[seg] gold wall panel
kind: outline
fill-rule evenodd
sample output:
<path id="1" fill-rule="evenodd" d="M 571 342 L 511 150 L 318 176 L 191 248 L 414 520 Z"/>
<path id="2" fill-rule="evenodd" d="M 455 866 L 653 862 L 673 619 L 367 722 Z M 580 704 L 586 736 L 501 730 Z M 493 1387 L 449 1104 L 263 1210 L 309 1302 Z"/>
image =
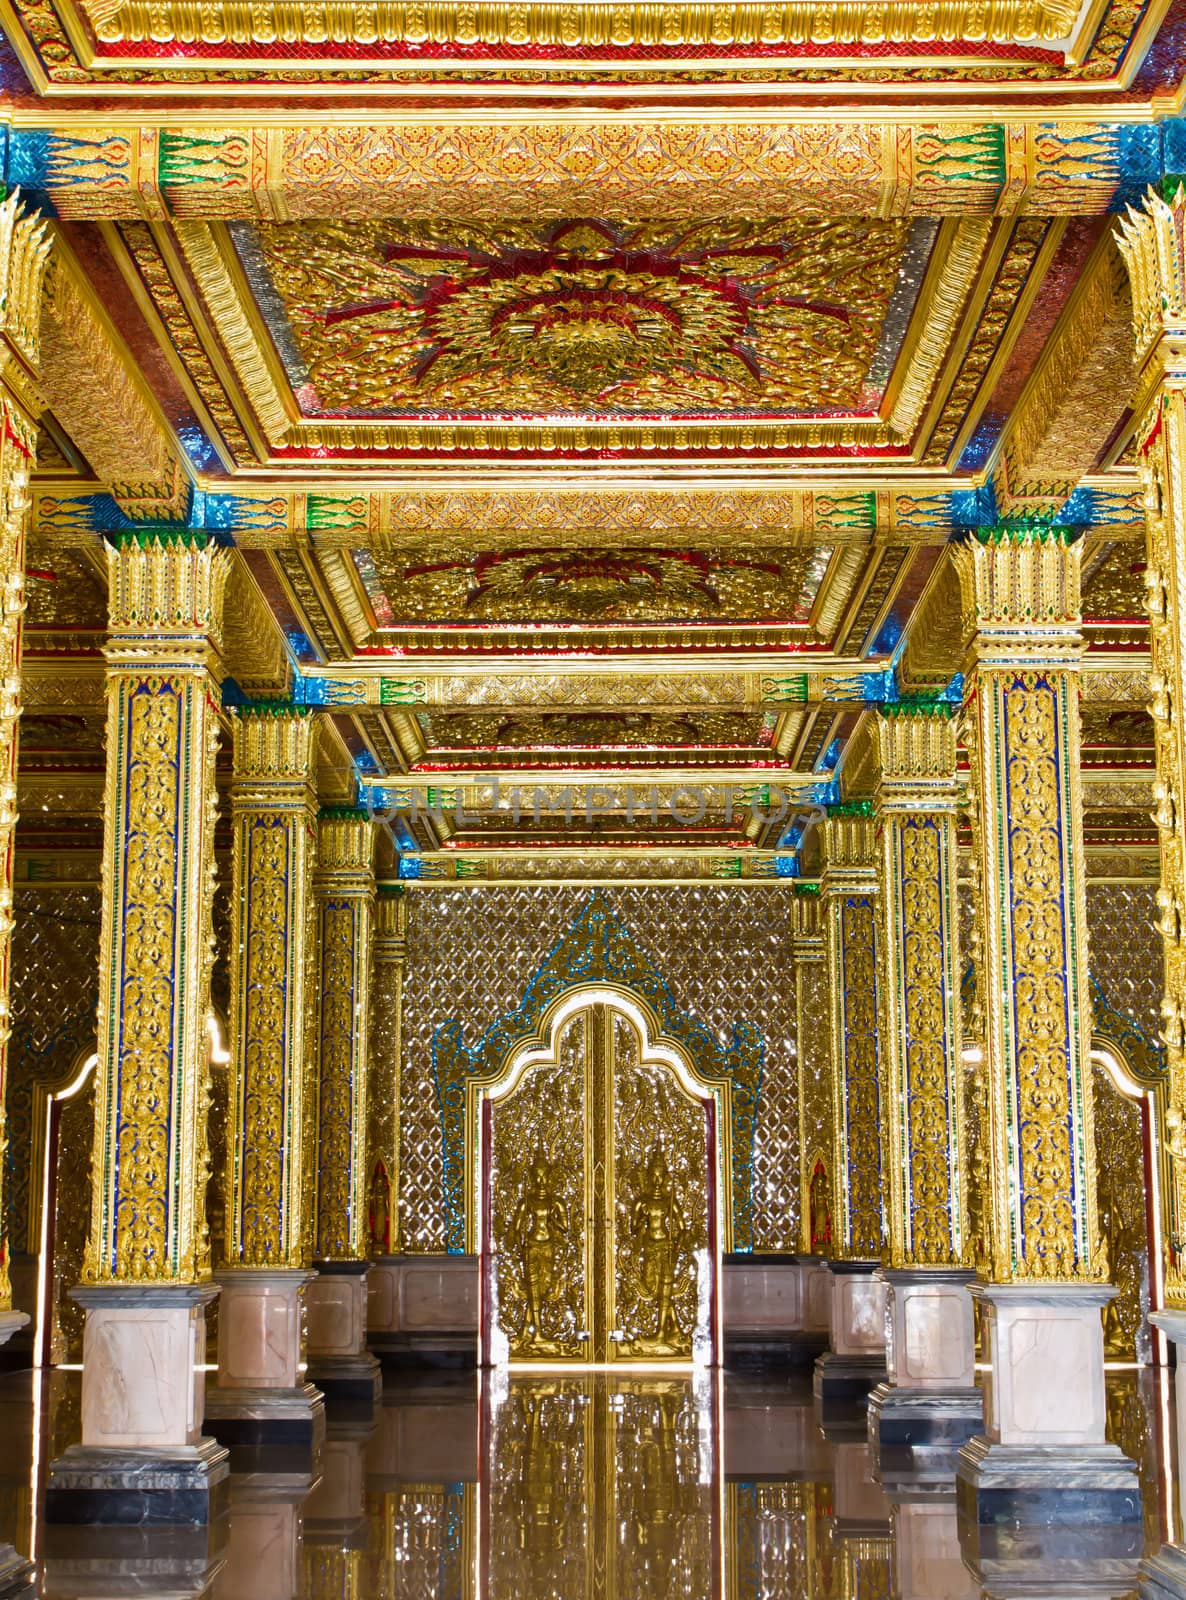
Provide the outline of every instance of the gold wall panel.
<path id="1" fill-rule="evenodd" d="M 753 1162 L 754 1249 L 796 1250 L 799 1226 L 794 985 L 789 982 L 790 896 L 785 887 L 751 887 L 742 895 L 729 886 L 607 887 L 605 898 L 655 964 L 679 1008 L 703 1022 L 718 1038 L 727 1037 L 737 1018 L 744 1015 L 760 1029 L 766 1045 Z M 445 1250 L 442 1140 L 431 1052 L 433 1030 L 445 1018 L 458 1016 L 471 1040 L 519 1004 L 535 972 L 578 914 L 589 893 L 585 887 L 513 885 L 488 891 L 439 889 L 409 895 L 407 964 L 404 985 L 400 1200 L 402 1248 L 412 1252 Z"/>
<path id="2" fill-rule="evenodd" d="M 491 1241 L 497 1256 L 497 1319 L 508 1340 L 511 1358 L 543 1360 L 584 1357 L 581 1333 L 591 1327 L 588 1288 L 585 1125 L 587 1118 L 587 1013 L 579 1013 L 565 1025 L 557 1042 L 556 1060 L 529 1068 L 513 1093 L 492 1107 L 491 1169 L 486 1186 L 492 1202 Z"/>
<path id="3" fill-rule="evenodd" d="M 700 1268 L 710 1244 L 706 1105 L 686 1095 L 669 1066 L 644 1060 L 635 1024 L 607 1004 L 591 1002 L 563 1026 L 552 1058 L 530 1067 L 509 1093 L 490 1103 L 491 1165 L 485 1188 L 493 1209 L 489 1242 L 497 1284 L 495 1321 L 513 1361 L 690 1360 L 700 1317 Z"/>

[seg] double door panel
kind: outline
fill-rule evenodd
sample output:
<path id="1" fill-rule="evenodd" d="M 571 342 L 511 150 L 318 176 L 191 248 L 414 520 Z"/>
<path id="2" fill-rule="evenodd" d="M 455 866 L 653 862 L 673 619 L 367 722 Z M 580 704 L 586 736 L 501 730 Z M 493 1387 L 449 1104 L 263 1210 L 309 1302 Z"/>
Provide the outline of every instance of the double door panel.
<path id="1" fill-rule="evenodd" d="M 637 1028 L 627 1015 L 599 1002 L 571 1016 L 558 1035 L 554 1059 L 530 1066 L 509 1096 L 487 1102 L 488 1163 L 484 1262 L 495 1349 L 512 1362 L 669 1362 L 692 1359 L 694 1342 L 706 1338 L 711 1297 L 710 1214 L 713 1128 L 708 1104 L 687 1092 L 670 1066 L 645 1060 Z"/>

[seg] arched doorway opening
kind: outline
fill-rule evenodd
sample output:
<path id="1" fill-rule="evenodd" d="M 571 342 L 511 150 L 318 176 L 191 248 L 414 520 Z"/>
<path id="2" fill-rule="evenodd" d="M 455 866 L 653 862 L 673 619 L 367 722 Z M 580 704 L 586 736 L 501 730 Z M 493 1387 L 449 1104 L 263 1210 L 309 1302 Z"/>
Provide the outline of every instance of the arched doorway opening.
<path id="1" fill-rule="evenodd" d="M 480 1358 L 487 1365 L 561 1364 L 594 1365 L 714 1364 L 718 1360 L 721 1172 L 719 1089 L 701 1080 L 684 1051 L 662 1035 L 651 1009 L 636 997 L 607 985 L 570 990 L 544 1014 L 538 1034 L 513 1049 L 495 1081 L 471 1086 L 477 1150 L 473 1215 L 479 1219 L 482 1300 Z"/>

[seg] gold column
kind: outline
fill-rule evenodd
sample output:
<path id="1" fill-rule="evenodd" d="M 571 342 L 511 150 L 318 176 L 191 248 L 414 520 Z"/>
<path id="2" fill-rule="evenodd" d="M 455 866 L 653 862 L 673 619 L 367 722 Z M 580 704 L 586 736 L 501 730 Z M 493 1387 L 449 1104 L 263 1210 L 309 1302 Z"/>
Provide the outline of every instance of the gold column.
<path id="1" fill-rule="evenodd" d="M 107 654 L 107 772 L 105 797 L 96 1116 L 91 1226 L 84 1275 L 87 1283 L 193 1283 L 210 1277 L 205 1218 L 212 895 L 214 876 L 215 764 L 220 717 L 216 674 L 229 555 L 199 535 L 179 532 L 118 535 L 108 550 L 110 635 Z"/>
<path id="2" fill-rule="evenodd" d="M 81 1442 L 52 1465 L 46 1499 L 51 1519 L 86 1522 L 100 1516 L 98 1491 L 118 1487 L 158 1505 L 165 1521 L 176 1517 L 177 1486 L 204 1495 L 227 1474 L 226 1450 L 201 1436 L 206 1303 L 213 1297 L 204 1206 L 208 1173 L 209 1037 L 216 758 L 221 717 L 217 674 L 229 554 L 198 534 L 176 531 L 117 536 L 108 550 L 109 614 L 103 873 L 92 1209 L 82 1288 L 74 1295 L 86 1309 Z M 144 1484 L 145 1453 L 169 1463 L 169 1486 Z M 129 1450 L 124 1480 L 113 1460 Z"/>
<path id="3" fill-rule="evenodd" d="M 974 723 L 979 850 L 978 876 L 984 941 L 986 1061 L 989 1085 L 993 1281 L 1095 1282 L 1100 1278 L 1094 1188 L 1084 867 L 1077 684 L 1083 647 L 1079 607 L 1080 544 L 1060 530 L 1009 529 L 973 537 L 954 552 L 973 632 L 968 660 L 969 710 Z"/>
<path id="4" fill-rule="evenodd" d="M 1164 1142 L 1166 1159 L 1165 1296 L 1167 1306 L 1186 1313 L 1186 246 L 1183 239 L 1186 199 L 1181 187 L 1169 204 L 1152 191 L 1141 211 L 1130 211 L 1120 225 L 1120 247 L 1128 267 L 1132 289 L 1136 365 L 1137 461 L 1145 492 L 1147 555 L 1145 582 L 1150 621 L 1151 687 L 1157 774 L 1154 793 L 1160 844 L 1160 926 L 1164 952 L 1163 1039 L 1167 1054 L 1169 1089 Z M 1185 1321 L 1170 1336 L 1186 1341 Z"/>
<path id="5" fill-rule="evenodd" d="M 917 710 L 890 707 L 875 719 L 879 772 L 876 805 L 881 890 L 878 903 L 884 981 L 879 985 L 889 1260 L 892 1268 L 965 1266 L 967 1219 L 964 1167 L 964 1103 L 959 1023 L 959 939 L 957 889 L 957 811 L 956 740 L 951 707 Z"/>
<path id="6" fill-rule="evenodd" d="M 877 867 L 871 803 L 860 801 L 832 807 L 823 826 L 825 861 L 821 884 L 827 977 L 829 990 L 834 1119 L 833 1188 L 836 1239 L 833 1254 L 859 1259 L 881 1258 L 884 1225 L 878 1021 Z"/>
<path id="7" fill-rule="evenodd" d="M 959 799 L 953 707 L 904 703 L 875 716 L 872 729 L 878 761 L 876 816 L 880 879 L 878 906 L 882 970 L 879 983 L 884 1167 L 887 1203 L 888 1262 L 880 1275 L 888 1297 L 887 1381 L 870 1396 L 869 1437 L 882 1478 L 906 1457 L 914 1474 L 932 1467 L 949 1474 L 956 1444 L 971 1437 L 982 1425 L 983 1411 L 975 1380 L 974 1318 L 969 1282 L 963 1068 L 960 1039 L 957 874 L 957 814 Z"/>
<path id="8" fill-rule="evenodd" d="M 1013 526 L 977 532 L 954 550 L 970 637 L 964 670 L 978 822 L 979 890 L 983 940 L 985 1051 L 989 1104 L 992 1282 L 978 1285 L 990 1378 L 985 1395 L 985 1430 L 960 1451 L 957 1470 L 960 1500 L 970 1514 L 1031 1524 L 1043 1499 L 1049 1521 L 1133 1521 L 1140 1515 L 1134 1464 L 1107 1442 L 1101 1310 L 1114 1293 L 1104 1285 L 1096 1215 L 1079 726 L 1079 673 L 1084 646 L 1080 613 L 1080 543 L 1063 529 Z"/>
<path id="9" fill-rule="evenodd" d="M 50 245 L 44 222 L 24 214 L 14 193 L 0 207 L 0 1156 L 4 1150 L 7 1047 L 10 1033 L 10 959 L 13 912 L 12 877 L 17 798 L 16 788 L 26 534 L 30 501 L 29 482 L 36 451 L 36 421 L 41 409 L 36 387 L 42 286 Z M 13 1313 L 7 1239 L 3 1223 L 3 1163 L 0 1159 L 0 1345 L 29 1320 L 24 1313 Z"/>
<path id="10" fill-rule="evenodd" d="M 369 1248 L 372 1255 L 390 1255 L 399 1251 L 398 1173 L 399 1165 L 403 974 L 407 951 L 407 897 L 398 887 L 385 888 L 378 894 L 374 923 L 369 1103 L 368 1214 Z"/>
<path id="11" fill-rule="evenodd" d="M 375 899 L 374 826 L 366 813 L 350 810 L 326 810 L 321 813 L 315 883 L 320 959 L 318 1050 L 319 1076 L 319 1118 L 315 1257 L 320 1277 L 309 1287 L 309 1376 L 333 1397 L 376 1398 L 380 1382 L 377 1361 L 365 1354 L 368 1172 L 367 1158 L 370 995 Z"/>
<path id="12" fill-rule="evenodd" d="M 310 1181 L 317 1114 L 317 1085 L 310 1023 L 316 987 L 312 876 L 316 860 L 315 721 L 306 709 L 267 704 L 237 710 L 234 723 L 234 771 L 231 798 L 234 834 L 231 954 L 231 1091 L 227 1185 L 227 1263 L 220 1273 L 219 1380 L 207 1396 L 207 1419 L 223 1443 L 236 1444 L 246 1430 L 259 1445 L 269 1406 L 290 1443 L 299 1412 L 308 1412 L 308 1445 L 313 1445 L 311 1416 L 319 1403 L 301 1382 L 301 1290 L 310 1279 L 314 1198 Z"/>
<path id="13" fill-rule="evenodd" d="M 885 1376 L 885 1291 L 874 1274 L 882 1256 L 884 1219 L 878 995 L 879 985 L 878 888 L 872 802 L 852 801 L 831 807 L 822 828 L 824 863 L 820 887 L 829 1009 L 833 1108 L 833 1244 L 828 1256 L 830 1273 L 829 1350 L 815 1365 L 814 1389 L 825 1427 L 831 1421 L 834 1402 L 847 1409 Z"/>
<path id="14" fill-rule="evenodd" d="M 814 885 L 794 886 L 792 952 L 795 970 L 797 1059 L 799 1084 L 800 1204 L 800 1243 L 804 1253 L 826 1255 L 831 1252 L 833 1224 L 833 1175 L 835 1155 L 833 1087 L 828 993 L 820 899 Z"/>

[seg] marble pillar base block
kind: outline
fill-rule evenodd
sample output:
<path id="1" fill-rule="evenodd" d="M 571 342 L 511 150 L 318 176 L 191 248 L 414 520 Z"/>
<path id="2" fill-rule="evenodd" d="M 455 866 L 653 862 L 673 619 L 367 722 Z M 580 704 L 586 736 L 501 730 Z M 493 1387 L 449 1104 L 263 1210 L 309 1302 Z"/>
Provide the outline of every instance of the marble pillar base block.
<path id="1" fill-rule="evenodd" d="M 960 1518 L 960 1542 L 964 1559 L 985 1594 L 999 1600 L 1083 1600 L 1096 1595 L 1101 1600 L 1120 1600 L 1136 1589 L 1143 1530 L 1134 1524 L 1054 1524 L 1044 1527 L 968 1523 Z"/>
<path id="2" fill-rule="evenodd" d="M 953 1483 L 958 1449 L 983 1430 L 984 1413 L 982 1392 L 974 1386 L 946 1390 L 908 1388 L 884 1382 L 871 1391 L 868 1408 L 868 1432 L 876 1476 L 891 1490 L 900 1482 L 921 1486 L 926 1483 Z"/>
<path id="3" fill-rule="evenodd" d="M 11 1337 L 25 1327 L 30 1321 L 29 1315 L 18 1310 L 0 1310 L 0 1346 L 4 1345 Z"/>
<path id="4" fill-rule="evenodd" d="M 128 1526 L 167 1525 L 201 1525 L 213 1522 L 227 1511 L 229 1452 L 213 1438 L 202 1438 L 197 1445 L 168 1452 L 71 1446 L 50 1466 L 45 1496 L 46 1518 L 48 1523 Z"/>
<path id="5" fill-rule="evenodd" d="M 1058 1528 L 1092 1530 L 1140 1529 L 1142 1510 L 1137 1464 L 1112 1443 L 1043 1446 L 1002 1444 L 978 1434 L 957 1452 L 956 1490 L 961 1519 L 970 1524 L 1013 1530 L 1020 1537 L 1027 1528 Z"/>
<path id="6" fill-rule="evenodd" d="M 813 1374 L 813 1390 L 822 1425 L 827 1429 L 839 1427 L 866 1434 L 866 1406 L 869 1393 L 878 1385 L 885 1382 L 887 1375 L 883 1357 L 879 1355 L 844 1355 L 831 1352 L 816 1359 Z"/>
<path id="7" fill-rule="evenodd" d="M 234 1267 L 216 1275 L 220 1289 L 217 1385 L 234 1389 L 255 1389 L 269 1387 L 292 1391 L 300 1382 L 301 1344 L 301 1294 L 314 1275 L 303 1270 L 264 1270 Z"/>
<path id="8" fill-rule="evenodd" d="M 218 1293 L 214 1285 L 166 1285 L 138 1287 L 120 1285 L 86 1286 L 71 1290 L 71 1297 L 85 1309 L 82 1391 L 82 1443 L 98 1452 L 135 1451 L 166 1459 L 200 1444 L 205 1390 L 205 1307 Z"/>
<path id="9" fill-rule="evenodd" d="M 310 1352 L 308 1376 L 324 1394 L 326 1406 L 335 1417 L 347 1415 L 369 1415 L 380 1402 L 382 1393 L 382 1368 L 377 1358 L 369 1353 L 336 1357 Z"/>
<path id="10" fill-rule="evenodd" d="M 325 1407 L 323 1394 L 314 1384 L 307 1382 L 290 1388 L 214 1386 L 207 1391 L 205 1430 L 231 1451 L 234 1472 L 257 1470 L 310 1477 L 325 1437 Z"/>
<path id="11" fill-rule="evenodd" d="M 0 1600 L 31 1600 L 34 1595 L 34 1569 L 32 1563 L 22 1556 L 10 1545 L 0 1544 Z"/>
<path id="12" fill-rule="evenodd" d="M 1141 1600 L 1186 1600 L 1186 1549 L 1173 1544 L 1163 1546 L 1155 1555 L 1143 1561 L 1139 1569 L 1138 1593 Z"/>
<path id="13" fill-rule="evenodd" d="M 974 1274 L 962 1269 L 908 1269 L 884 1268 L 877 1275 L 887 1290 L 887 1365 L 892 1383 L 905 1388 L 932 1388 L 948 1392 L 973 1387 L 975 1380 L 975 1344 L 973 1303 L 970 1288 Z"/>

